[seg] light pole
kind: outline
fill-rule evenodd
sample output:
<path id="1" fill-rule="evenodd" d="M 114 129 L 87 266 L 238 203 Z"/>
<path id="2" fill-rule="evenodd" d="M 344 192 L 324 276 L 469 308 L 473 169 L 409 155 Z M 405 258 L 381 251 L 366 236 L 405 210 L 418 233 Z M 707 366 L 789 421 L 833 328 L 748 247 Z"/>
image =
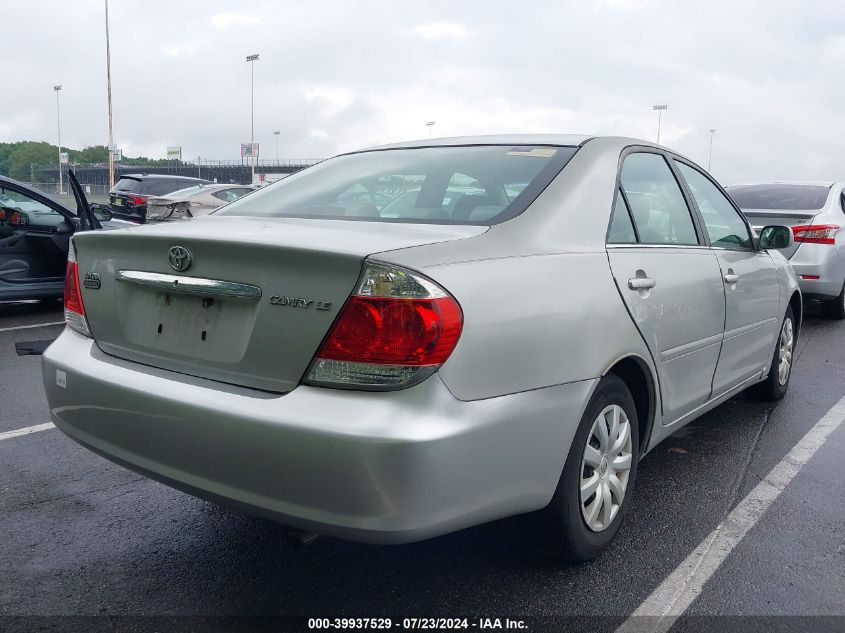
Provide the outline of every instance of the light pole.
<path id="1" fill-rule="evenodd" d="M 58 165 L 59 169 L 59 195 L 63 194 L 62 154 L 60 118 L 60 110 L 59 93 L 62 89 L 62 85 L 54 85 L 53 89 L 54 89 L 56 95 L 57 113 L 57 124 L 58 146 L 59 161 Z"/>
<path id="2" fill-rule="evenodd" d="M 279 139 L 280 131 L 275 131 L 273 132 L 275 139 L 275 154 L 277 165 L 279 161 L 278 143 Z"/>
<path id="3" fill-rule="evenodd" d="M 708 162 L 708 166 L 707 168 L 709 172 L 711 168 L 712 158 L 712 154 L 713 142 L 716 130 L 714 129 L 710 129 L 710 140 L 709 147 Z"/>
<path id="4" fill-rule="evenodd" d="M 108 105 L 108 130 L 109 142 L 108 146 L 109 160 L 109 189 L 113 188 L 115 179 L 114 154 L 114 149 L 112 111 L 112 95 L 111 84 L 110 61 L 110 45 L 109 30 L 108 7 L 108 0 L 105 0 L 105 21 L 107 64 L 107 83 Z"/>
<path id="5" fill-rule="evenodd" d="M 433 138 L 432 137 L 432 129 L 436 122 L 437 121 L 428 121 L 424 124 L 428 127 L 429 135 L 429 139 Z"/>
<path id="6" fill-rule="evenodd" d="M 250 64 L 251 72 L 251 135 L 250 139 L 251 149 L 251 184 L 255 181 L 255 161 L 256 160 L 254 142 L 254 62 L 259 60 L 259 54 L 251 54 L 246 57 L 246 61 Z"/>
<path id="7" fill-rule="evenodd" d="M 657 140 L 657 144 L 661 143 L 660 142 L 661 120 L 663 111 L 668 110 L 668 105 L 664 104 L 659 105 L 653 105 L 653 110 L 658 111 L 658 123 Z"/>

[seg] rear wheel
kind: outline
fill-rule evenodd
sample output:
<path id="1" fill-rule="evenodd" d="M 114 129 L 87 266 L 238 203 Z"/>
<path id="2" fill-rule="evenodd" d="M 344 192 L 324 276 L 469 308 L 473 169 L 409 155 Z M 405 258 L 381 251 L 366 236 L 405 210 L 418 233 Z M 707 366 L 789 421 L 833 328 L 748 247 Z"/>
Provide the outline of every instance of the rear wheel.
<path id="1" fill-rule="evenodd" d="M 627 511 L 636 477 L 639 448 L 638 422 L 633 398 L 625 383 L 617 376 L 610 374 L 601 380 L 583 415 L 571 447 L 553 499 L 539 516 L 542 531 L 541 538 L 545 549 L 556 556 L 573 561 L 586 561 L 594 558 L 606 549 L 618 531 Z"/>
<path id="2" fill-rule="evenodd" d="M 845 282 L 839 296 L 834 299 L 827 301 L 822 304 L 823 313 L 827 316 L 836 320 L 845 320 Z"/>
<path id="3" fill-rule="evenodd" d="M 755 394 L 762 399 L 774 401 L 782 399 L 788 390 L 794 358 L 794 349 L 796 340 L 795 319 L 791 306 L 787 310 L 780 331 L 767 378 L 762 382 L 755 386 Z"/>

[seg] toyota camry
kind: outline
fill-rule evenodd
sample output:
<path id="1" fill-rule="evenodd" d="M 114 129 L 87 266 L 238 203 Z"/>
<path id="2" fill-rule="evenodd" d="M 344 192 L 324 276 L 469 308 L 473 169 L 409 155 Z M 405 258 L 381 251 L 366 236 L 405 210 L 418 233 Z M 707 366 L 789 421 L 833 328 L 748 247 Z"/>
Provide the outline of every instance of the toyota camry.
<path id="1" fill-rule="evenodd" d="M 546 549 L 571 560 L 590 560 L 609 545 L 630 506 L 639 460 L 672 432 L 748 387 L 761 398 L 780 399 L 788 388 L 802 311 L 797 279 L 779 250 L 791 246 L 794 234 L 785 226 L 763 226 L 758 237 L 720 185 L 696 164 L 667 149 L 636 139 L 559 135 L 458 138 L 403 143 L 339 155 L 190 222 L 75 235 L 69 255 L 65 295 L 66 329 L 43 356 L 44 380 L 53 420 L 69 437 L 109 459 L 186 492 L 306 530 L 364 542 L 399 543 L 425 539 L 502 517 L 529 513 Z"/>

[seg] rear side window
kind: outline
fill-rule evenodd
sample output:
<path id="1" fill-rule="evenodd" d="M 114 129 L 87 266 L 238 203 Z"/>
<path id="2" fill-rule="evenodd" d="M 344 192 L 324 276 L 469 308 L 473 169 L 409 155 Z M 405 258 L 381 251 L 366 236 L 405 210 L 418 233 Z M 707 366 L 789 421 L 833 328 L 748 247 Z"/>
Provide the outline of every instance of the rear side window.
<path id="1" fill-rule="evenodd" d="M 641 242 L 648 244 L 683 245 L 695 245 L 699 244 L 690 212 L 680 188 L 668 164 L 662 155 L 651 153 L 632 153 L 625 158 L 621 174 L 621 186 L 630 205 L 632 215 Z"/>
<path id="2" fill-rule="evenodd" d="M 115 185 L 115 190 L 122 191 L 130 192 L 134 192 L 138 191 L 141 186 L 141 181 L 135 179 L 125 178 L 120 178 Z"/>
<path id="3" fill-rule="evenodd" d="M 683 163 L 675 162 L 687 183 L 703 219 L 712 246 L 731 249 L 752 249 L 751 237 L 747 226 L 733 206 L 720 190 L 703 174 L 697 170 Z"/>
<path id="4" fill-rule="evenodd" d="M 504 221 L 521 213 L 555 177 L 578 149 L 561 146 L 527 146 L 475 145 L 471 146 L 447 146 L 377 150 L 339 156 L 297 173 L 234 202 L 218 213 L 224 215 L 324 218 L 331 219 L 442 224 L 493 224 Z"/>
<path id="5" fill-rule="evenodd" d="M 250 189 L 235 188 L 231 189 L 226 189 L 214 192 L 212 196 L 226 202 L 231 202 L 250 192 Z"/>
<path id="6" fill-rule="evenodd" d="M 143 182 L 141 193 L 148 195 L 163 195 L 171 193 L 180 189 L 179 181 L 175 179 L 168 179 L 164 180 L 148 180 Z"/>
<path id="7" fill-rule="evenodd" d="M 739 185 L 727 188 L 727 190 L 734 202 L 742 209 L 797 210 L 817 210 L 823 207 L 829 194 L 830 187 L 815 185 L 763 184 L 759 185 Z"/>
<path id="8" fill-rule="evenodd" d="M 623 196 L 620 190 L 617 194 L 610 225 L 607 241 L 610 244 L 618 244 L 637 243 L 636 233 L 626 204 Z"/>

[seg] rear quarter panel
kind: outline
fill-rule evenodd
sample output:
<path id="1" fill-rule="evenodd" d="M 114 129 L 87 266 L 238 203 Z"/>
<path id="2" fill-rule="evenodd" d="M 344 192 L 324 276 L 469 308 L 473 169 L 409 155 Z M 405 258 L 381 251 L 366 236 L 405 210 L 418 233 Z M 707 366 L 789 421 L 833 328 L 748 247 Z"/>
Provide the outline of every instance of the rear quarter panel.
<path id="1" fill-rule="evenodd" d="M 457 347 L 440 371 L 443 381 L 454 395 L 461 400 L 477 400 L 599 377 L 617 359 L 627 355 L 639 355 L 651 366 L 650 356 L 621 299 L 610 271 L 606 253 L 576 253 L 481 260 L 427 268 L 422 271 L 447 289 L 460 303 L 464 317 L 464 327 Z"/>

